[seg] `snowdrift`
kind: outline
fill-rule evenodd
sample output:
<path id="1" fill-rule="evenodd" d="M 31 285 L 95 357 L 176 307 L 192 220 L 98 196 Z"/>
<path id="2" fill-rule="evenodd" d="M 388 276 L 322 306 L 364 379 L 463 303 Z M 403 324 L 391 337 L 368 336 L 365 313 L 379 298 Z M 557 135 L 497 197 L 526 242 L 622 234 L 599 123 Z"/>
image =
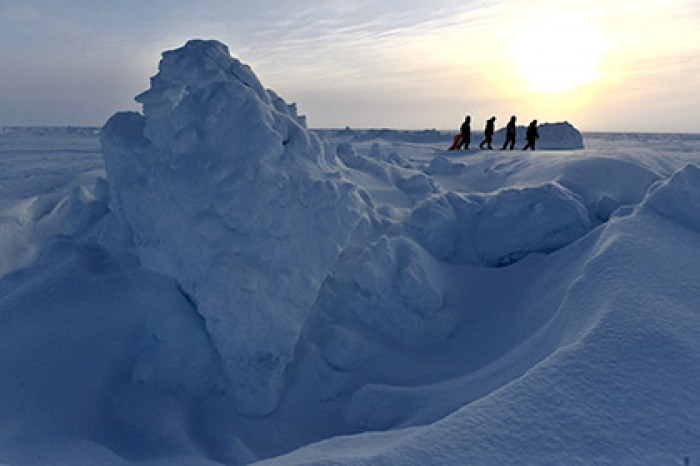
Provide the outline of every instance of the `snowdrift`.
<path id="1" fill-rule="evenodd" d="M 587 233 L 590 228 L 588 213 L 582 204 L 572 193 L 554 182 L 535 187 L 503 190 L 493 194 L 464 196 L 454 193 L 429 199 L 414 209 L 406 222 L 419 243 L 442 260 L 453 263 L 490 266 L 501 266 L 510 264 L 534 252 L 548 252 L 561 248 Z M 520 235 L 512 235 L 512 229 L 516 226 L 521 229 Z"/>
<path id="2" fill-rule="evenodd" d="M 367 418 L 377 429 L 390 413 L 394 416 L 411 406 L 437 410 L 451 398 L 473 397 L 473 401 L 428 426 L 334 438 L 260 464 L 608 464 L 660 464 L 698 455 L 698 432 L 691 427 L 700 411 L 697 402 L 700 349 L 696 342 L 700 320 L 693 300 L 700 295 L 695 276 L 678 270 L 696 270 L 700 254 L 700 231 L 697 216 L 684 208 L 699 193 L 700 169 L 691 164 L 669 178 L 651 187 L 646 199 L 633 211 L 622 211 L 593 235 L 567 251 L 558 266 L 550 263 L 546 270 L 535 268 L 550 289 L 536 300 L 542 306 L 548 293 L 559 295 L 542 325 L 512 351 L 505 353 L 489 367 L 428 387 L 402 389 L 386 384 L 369 386 L 358 392 Z M 486 394 L 475 388 L 513 371 L 523 370 L 519 376 Z M 518 312 L 508 314 L 516 325 L 528 326 Z M 528 308 L 527 298 L 521 302 L 521 311 Z M 696 213 L 700 199 L 692 202 Z"/>
<path id="3" fill-rule="evenodd" d="M 101 130 L 101 155 L 92 131 L 9 131 L 0 136 L 5 167 L 0 211 L 0 462 L 12 464 L 469 464 L 671 464 L 700 455 L 700 364 L 700 317 L 697 312 L 700 253 L 700 138 L 686 138 L 682 148 L 659 151 L 635 145 L 635 137 L 593 140 L 601 149 L 547 151 L 445 151 L 448 137 L 435 131 L 347 130 L 309 131 L 295 107 L 264 87 L 249 67 L 232 58 L 224 45 L 214 41 L 194 41 L 165 54 L 148 90 L 137 97 L 144 111 L 116 113 Z"/>

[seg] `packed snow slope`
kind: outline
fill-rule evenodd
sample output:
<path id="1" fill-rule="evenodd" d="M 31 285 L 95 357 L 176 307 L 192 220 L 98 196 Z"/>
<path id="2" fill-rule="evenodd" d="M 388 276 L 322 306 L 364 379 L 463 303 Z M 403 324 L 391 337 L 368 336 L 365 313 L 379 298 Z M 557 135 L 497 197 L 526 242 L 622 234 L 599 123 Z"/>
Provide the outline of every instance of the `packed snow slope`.
<path id="1" fill-rule="evenodd" d="M 452 134 L 435 131 L 307 130 L 304 119 L 216 41 L 195 41 L 165 54 L 150 88 L 138 97 L 144 113 L 116 113 L 101 131 L 102 154 L 94 130 L 5 129 L 0 140 L 0 463 L 15 464 L 418 464 L 681 464 L 684 457 L 700 458 L 700 281 L 700 136 L 595 134 L 578 143 L 579 133 L 568 123 L 549 124 L 537 146 L 568 149 L 528 151 L 447 151 Z"/>

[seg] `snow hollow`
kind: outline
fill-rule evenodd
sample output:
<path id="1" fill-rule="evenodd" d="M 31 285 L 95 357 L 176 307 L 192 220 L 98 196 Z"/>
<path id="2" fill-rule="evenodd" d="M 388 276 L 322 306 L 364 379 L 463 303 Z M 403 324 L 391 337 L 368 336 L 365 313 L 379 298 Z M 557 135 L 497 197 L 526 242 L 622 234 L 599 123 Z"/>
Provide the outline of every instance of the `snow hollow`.
<path id="1" fill-rule="evenodd" d="M 700 135 L 580 134 L 569 122 L 543 124 L 537 151 L 448 151 L 452 134 L 438 131 L 356 130 L 310 130 L 296 108 L 265 86 L 219 42 L 197 40 L 165 53 L 149 89 L 137 97 L 144 111 L 116 113 L 102 129 L 4 128 L 0 138 L 0 464 L 480 464 L 682 464 L 684 458 L 700 458 L 700 200 Z"/>

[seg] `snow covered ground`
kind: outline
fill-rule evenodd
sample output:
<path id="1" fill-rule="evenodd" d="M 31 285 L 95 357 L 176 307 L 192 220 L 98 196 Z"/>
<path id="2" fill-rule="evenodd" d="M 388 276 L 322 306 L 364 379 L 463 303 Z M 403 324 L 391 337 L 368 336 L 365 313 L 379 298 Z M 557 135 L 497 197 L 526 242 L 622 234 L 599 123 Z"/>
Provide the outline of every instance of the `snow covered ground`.
<path id="1" fill-rule="evenodd" d="M 117 114 L 103 131 L 104 162 L 99 130 L 86 128 L 5 128 L 0 139 L 0 464 L 374 464 L 680 464 L 700 459 L 700 135 L 585 133 L 585 150 L 449 151 L 451 132 L 341 129 L 308 131 L 297 110 L 263 87 L 249 68 L 233 60 L 216 43 L 195 43 L 167 56 L 150 90 L 140 97 L 146 114 Z"/>

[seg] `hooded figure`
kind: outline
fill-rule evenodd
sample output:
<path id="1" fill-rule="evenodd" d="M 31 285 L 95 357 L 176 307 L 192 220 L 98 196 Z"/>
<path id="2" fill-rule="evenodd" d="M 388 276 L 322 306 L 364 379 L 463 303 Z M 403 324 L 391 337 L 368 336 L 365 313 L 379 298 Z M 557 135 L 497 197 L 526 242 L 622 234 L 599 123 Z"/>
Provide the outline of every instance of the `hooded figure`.
<path id="1" fill-rule="evenodd" d="M 461 139 L 456 149 L 461 149 L 463 145 L 465 149 L 469 149 L 470 142 L 471 136 L 471 130 L 470 126 L 471 118 L 468 114 L 465 119 L 460 128 Z"/>
<path id="2" fill-rule="evenodd" d="M 487 149 L 492 149 L 492 139 L 495 129 L 495 121 L 497 117 L 493 116 L 487 120 L 484 133 L 484 140 L 480 143 L 479 148 L 483 150 L 485 144 L 487 145 Z"/>
<path id="3" fill-rule="evenodd" d="M 501 150 L 505 150 L 510 143 L 510 150 L 513 150 L 515 144 L 516 136 L 516 116 L 511 116 L 511 117 L 506 127 L 506 137 L 505 141 Z"/>
<path id="4" fill-rule="evenodd" d="M 535 143 L 539 136 L 537 126 L 537 120 L 533 120 L 530 124 L 527 129 L 526 134 L 527 143 L 523 150 L 532 149 L 530 150 L 535 150 Z"/>

